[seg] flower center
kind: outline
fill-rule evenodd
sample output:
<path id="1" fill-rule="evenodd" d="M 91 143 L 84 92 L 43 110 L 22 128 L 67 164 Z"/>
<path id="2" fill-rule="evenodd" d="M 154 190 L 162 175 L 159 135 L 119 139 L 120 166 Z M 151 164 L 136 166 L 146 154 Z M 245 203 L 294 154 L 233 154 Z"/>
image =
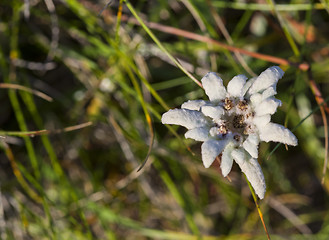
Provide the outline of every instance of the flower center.
<path id="1" fill-rule="evenodd" d="M 238 129 L 244 128 L 246 125 L 244 121 L 244 115 L 235 115 L 233 118 L 233 128 Z"/>
<path id="2" fill-rule="evenodd" d="M 224 137 L 229 133 L 231 133 L 234 140 L 238 143 L 243 142 L 247 137 L 251 133 L 253 133 L 254 126 L 251 121 L 251 119 L 254 115 L 254 113 L 250 107 L 247 100 L 241 100 L 237 98 L 230 98 L 226 97 L 220 104 L 223 108 L 225 110 L 223 115 L 218 119 L 214 119 L 215 125 L 217 129 L 217 135 Z"/>

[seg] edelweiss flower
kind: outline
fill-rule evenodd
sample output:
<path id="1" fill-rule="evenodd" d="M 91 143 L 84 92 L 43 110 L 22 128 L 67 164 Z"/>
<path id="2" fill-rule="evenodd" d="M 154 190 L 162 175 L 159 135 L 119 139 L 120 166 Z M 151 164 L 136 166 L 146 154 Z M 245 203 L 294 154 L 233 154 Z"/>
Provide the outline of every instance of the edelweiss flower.
<path id="1" fill-rule="evenodd" d="M 281 106 L 281 101 L 275 98 L 277 81 L 283 76 L 284 72 L 278 67 L 274 66 L 267 69 L 256 78 L 253 78 L 248 81 L 246 76 L 242 75 L 235 76 L 228 84 L 226 89 L 223 85 L 222 79 L 214 73 L 210 72 L 203 77 L 201 81 L 204 89 L 210 101 L 198 100 L 191 100 L 182 104 L 181 109 L 172 109 L 162 115 L 162 124 L 174 124 L 186 127 L 189 130 L 185 133 L 185 137 L 204 142 L 201 147 L 202 160 L 205 167 L 208 168 L 218 156 L 221 158 L 220 168 L 224 177 L 228 175 L 232 168 L 233 160 L 238 164 L 241 170 L 246 176 L 260 199 L 264 198 L 266 187 L 263 173 L 257 160 L 258 156 L 258 146 L 260 141 L 268 142 L 272 141 L 295 146 L 297 145 L 297 139 L 294 134 L 283 126 L 270 122 L 271 115 L 275 113 L 278 106 Z"/>

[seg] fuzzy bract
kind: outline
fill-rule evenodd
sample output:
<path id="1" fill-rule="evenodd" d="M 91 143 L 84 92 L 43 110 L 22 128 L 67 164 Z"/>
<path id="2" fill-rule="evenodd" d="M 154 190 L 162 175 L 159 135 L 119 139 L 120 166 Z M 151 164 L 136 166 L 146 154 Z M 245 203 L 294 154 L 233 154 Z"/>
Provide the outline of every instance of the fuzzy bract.
<path id="1" fill-rule="evenodd" d="M 216 73 L 210 72 L 203 77 L 201 81 L 204 89 L 210 101 L 198 100 L 190 100 L 182 104 L 181 109 L 176 109 L 170 110 L 162 115 L 162 124 L 174 124 L 183 126 L 188 129 L 185 135 L 186 138 L 190 138 L 203 143 L 201 147 L 201 153 L 204 166 L 208 169 L 218 156 L 221 158 L 221 170 L 224 177 L 228 175 L 231 170 L 234 161 L 238 164 L 241 170 L 246 176 L 260 199 L 264 198 L 266 187 L 264 176 L 260 166 L 257 160 L 258 156 L 258 146 L 261 141 L 270 142 L 268 141 L 279 142 L 293 146 L 297 146 L 297 139 L 293 133 L 282 125 L 270 122 L 272 114 L 276 112 L 278 106 L 281 106 L 281 101 L 275 98 L 277 81 L 283 76 L 284 72 L 278 66 L 274 66 L 267 69 L 258 76 L 247 81 L 247 77 L 240 75 L 236 76 L 228 83 L 227 88 L 223 85 L 223 81 Z"/>

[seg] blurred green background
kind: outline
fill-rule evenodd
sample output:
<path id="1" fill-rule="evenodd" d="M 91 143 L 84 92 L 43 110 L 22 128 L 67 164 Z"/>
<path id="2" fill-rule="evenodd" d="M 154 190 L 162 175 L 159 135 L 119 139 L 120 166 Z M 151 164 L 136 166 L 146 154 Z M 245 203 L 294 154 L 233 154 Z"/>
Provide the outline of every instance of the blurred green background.
<path id="1" fill-rule="evenodd" d="M 205 92 L 182 71 L 188 71 L 198 80 L 209 71 L 218 72 L 226 84 L 234 75 L 256 76 L 270 66 L 278 65 L 286 72 L 284 78 L 278 82 L 278 97 L 283 104 L 272 120 L 293 130 L 299 140 L 299 146 L 286 150 L 282 144 L 274 151 L 276 143 L 261 143 L 259 159 L 266 179 L 267 189 L 265 199 L 259 202 L 271 239 L 329 239 L 329 178 L 321 184 L 326 152 L 328 107 L 323 103 L 329 100 L 329 5 L 327 0 L 315 1 L 274 1 L 174 0 L 124 1 L 82 0 L 1 0 L 0 5 L 0 136 L 0 164 L 0 239 L 261 239 L 266 237 L 248 186 L 236 164 L 230 174 L 231 182 L 221 176 L 218 164 L 206 170 L 201 163 L 200 144 L 183 138 L 186 129 L 161 125 L 160 116 L 170 108 L 178 107 L 189 99 L 206 99 Z M 210 39 L 239 48 L 234 53 L 226 47 L 210 43 Z M 270 58 L 242 53 L 240 49 L 263 54 Z M 141 171 L 136 171 L 150 151 L 148 162 Z M 181 69 L 172 62 L 174 56 L 181 64 Z"/>

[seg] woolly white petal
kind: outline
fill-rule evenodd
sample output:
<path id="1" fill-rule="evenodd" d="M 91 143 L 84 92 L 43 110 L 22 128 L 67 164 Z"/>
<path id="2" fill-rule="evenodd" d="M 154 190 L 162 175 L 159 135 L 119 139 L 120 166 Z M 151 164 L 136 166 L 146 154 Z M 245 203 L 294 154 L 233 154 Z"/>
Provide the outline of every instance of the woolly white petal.
<path id="1" fill-rule="evenodd" d="M 205 92 L 211 101 L 219 101 L 225 98 L 227 93 L 225 88 L 223 85 L 223 80 L 217 75 L 213 72 L 208 72 L 201 80 Z"/>
<path id="2" fill-rule="evenodd" d="M 203 106 L 205 105 L 209 102 L 202 100 L 188 100 L 188 101 L 182 104 L 181 107 L 182 108 L 186 109 L 199 111 L 202 105 Z"/>
<path id="3" fill-rule="evenodd" d="M 224 109 L 220 106 L 202 106 L 201 108 L 201 112 L 206 116 L 210 117 L 214 119 L 219 119 L 224 113 Z"/>
<path id="4" fill-rule="evenodd" d="M 262 93 L 262 101 L 273 96 L 277 94 L 276 90 L 272 87 L 268 88 Z"/>
<path id="5" fill-rule="evenodd" d="M 250 160 L 245 162 L 246 163 L 239 167 L 241 168 L 241 169 L 245 174 L 248 180 L 251 184 L 255 192 L 261 200 L 265 197 L 266 187 L 264 176 L 261 168 L 256 158 L 251 158 Z"/>
<path id="6" fill-rule="evenodd" d="M 261 92 L 261 91 L 270 87 L 274 87 L 275 88 L 278 81 L 283 76 L 284 72 L 279 67 L 275 66 L 274 66 L 267 69 L 259 75 L 255 81 L 252 85 L 249 90 L 249 94 L 253 94 L 257 92 Z"/>
<path id="7" fill-rule="evenodd" d="M 231 154 L 234 149 L 234 144 L 230 143 L 225 147 L 225 148 L 222 154 L 221 163 L 220 167 L 222 172 L 222 175 L 225 177 L 229 174 L 232 168 L 233 163 L 233 159 Z"/>
<path id="8" fill-rule="evenodd" d="M 247 137 L 243 144 L 243 148 L 254 158 L 257 158 L 258 156 L 258 149 L 259 139 L 258 134 L 252 134 Z"/>
<path id="9" fill-rule="evenodd" d="M 247 77 L 244 75 L 238 75 L 234 77 L 233 78 L 228 84 L 227 87 L 227 91 L 231 96 L 236 97 L 242 97 L 242 90 L 246 82 Z"/>
<path id="10" fill-rule="evenodd" d="M 232 151 L 232 156 L 239 166 L 241 170 L 246 176 L 248 180 L 251 184 L 254 190 L 260 199 L 263 199 L 265 194 L 266 188 L 266 186 L 264 176 L 260 166 L 258 163 L 257 159 L 253 158 L 247 159 L 247 154 L 245 154 L 244 150 L 240 149 L 236 149 Z"/>
<path id="11" fill-rule="evenodd" d="M 268 114 L 274 114 L 276 111 L 278 106 L 281 106 L 281 101 L 277 99 L 273 98 L 268 98 L 260 103 L 255 109 L 256 116 L 260 116 Z"/>
<path id="12" fill-rule="evenodd" d="M 161 119 L 163 124 L 171 124 L 180 125 L 185 127 L 188 129 L 190 129 L 198 127 L 202 127 L 206 125 L 208 123 L 201 112 L 191 110 L 183 109 L 172 109 L 162 115 L 162 119 Z"/>
<path id="13" fill-rule="evenodd" d="M 252 105 L 253 106 L 255 107 L 259 105 L 259 104 L 262 100 L 262 95 L 258 93 L 256 93 L 250 96 L 250 100 Z"/>
<path id="14" fill-rule="evenodd" d="M 289 130 L 283 126 L 278 124 L 272 123 L 271 122 L 267 124 L 261 129 L 260 130 L 260 139 L 263 141 L 267 142 L 271 141 L 276 142 L 280 142 L 284 144 L 293 145 L 291 146 L 296 146 L 298 143 L 296 136 Z"/>
<path id="15" fill-rule="evenodd" d="M 236 162 L 239 166 L 244 164 L 246 160 L 246 152 L 241 148 L 237 148 L 239 149 L 234 149 L 231 154 L 231 155 Z"/>
<path id="16" fill-rule="evenodd" d="M 199 127 L 201 128 L 196 128 L 189 130 L 185 133 L 185 138 L 189 138 L 193 139 L 197 141 L 204 141 L 208 140 L 209 136 L 209 128 L 205 127 Z"/>
<path id="17" fill-rule="evenodd" d="M 256 193 L 260 199 L 263 199 L 265 195 L 266 189 L 266 185 L 263 173 L 261 168 L 256 158 L 251 158 L 248 163 L 249 165 L 249 169 L 248 173 L 245 172 L 246 175 L 248 180 L 249 180 Z"/>
<path id="18" fill-rule="evenodd" d="M 252 84 L 254 83 L 257 78 L 258 77 L 254 77 L 250 79 L 249 79 L 243 87 L 242 92 L 242 96 L 244 96 L 247 92 Z"/>
<path id="19" fill-rule="evenodd" d="M 257 116 L 253 118 L 253 122 L 259 130 L 263 128 L 265 125 L 269 123 L 271 119 L 271 115 L 269 114 L 261 116 Z"/>
<path id="20" fill-rule="evenodd" d="M 205 141 L 201 146 L 201 152 L 203 163 L 206 168 L 209 168 L 210 166 L 218 155 L 220 154 L 227 144 L 227 140 L 207 140 L 209 141 Z"/>

